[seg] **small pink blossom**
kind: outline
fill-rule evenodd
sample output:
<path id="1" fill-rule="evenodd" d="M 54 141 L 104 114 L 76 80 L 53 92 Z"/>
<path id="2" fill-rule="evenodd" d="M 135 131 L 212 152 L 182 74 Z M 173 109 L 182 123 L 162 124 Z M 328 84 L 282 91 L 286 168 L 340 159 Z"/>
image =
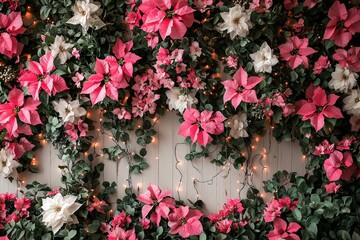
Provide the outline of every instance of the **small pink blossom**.
<path id="1" fill-rule="evenodd" d="M 338 119 L 343 117 L 341 110 L 338 107 L 334 106 L 339 97 L 338 95 L 332 94 L 326 95 L 325 90 L 320 87 L 316 87 L 312 84 L 306 89 L 306 96 L 307 100 L 301 100 L 296 103 L 299 108 L 298 109 L 297 114 L 302 115 L 302 120 L 305 121 L 310 119 L 310 122 L 317 132 L 322 129 L 325 123 L 325 117 Z"/>
<path id="2" fill-rule="evenodd" d="M 288 19 L 288 21 L 284 24 L 291 29 L 292 29 L 296 32 L 300 32 L 303 29 L 304 25 L 304 20 L 305 19 L 301 18 L 300 19 L 299 18 L 297 22 L 296 19 Z"/>
<path id="3" fill-rule="evenodd" d="M 52 190 L 54 191 L 47 192 L 46 196 L 53 196 L 61 192 L 58 190 L 60 189 L 56 188 L 54 189 Z"/>
<path id="4" fill-rule="evenodd" d="M 253 103 L 257 103 L 258 99 L 256 95 L 256 91 L 252 89 L 264 79 L 260 77 L 254 77 L 256 76 L 249 77 L 246 71 L 241 67 L 240 67 L 238 71 L 234 74 L 233 80 L 227 80 L 222 82 L 225 88 L 225 92 L 223 98 L 224 103 L 231 100 L 232 105 L 236 110 L 241 102 Z"/>
<path id="5" fill-rule="evenodd" d="M 142 226 L 144 229 L 145 230 L 149 229 L 150 227 L 150 219 L 146 218 L 139 218 L 139 221 Z"/>
<path id="6" fill-rule="evenodd" d="M 116 226 L 123 227 L 127 224 L 132 222 L 131 217 L 127 215 L 125 211 L 124 210 L 119 214 L 115 215 L 112 221 L 111 220 L 111 225 L 114 229 Z"/>
<path id="7" fill-rule="evenodd" d="M 32 151 L 35 146 L 35 145 L 31 143 L 24 137 L 23 137 L 17 142 L 11 142 L 7 144 L 6 145 L 8 149 L 12 151 L 12 152 L 15 156 L 15 159 L 19 159 L 26 153 Z"/>
<path id="8" fill-rule="evenodd" d="M 135 26 L 139 27 L 140 25 L 141 15 L 139 10 L 135 12 L 133 11 L 127 12 L 127 14 L 125 18 L 125 21 L 128 23 L 130 31 L 131 30 L 133 30 Z"/>
<path id="9" fill-rule="evenodd" d="M 315 146 L 315 151 L 311 154 L 315 155 L 319 155 L 330 154 L 333 152 L 335 148 L 335 144 L 330 144 L 326 139 L 324 140 L 317 146 Z"/>
<path id="10" fill-rule="evenodd" d="M 330 63 L 329 59 L 328 61 L 328 56 L 320 56 L 318 60 L 314 63 L 314 67 L 313 72 L 315 74 L 319 74 L 321 73 L 323 69 L 327 69 L 329 67 Z"/>
<path id="11" fill-rule="evenodd" d="M 351 126 L 351 131 L 356 132 L 358 132 L 360 129 L 360 117 L 354 116 L 353 115 L 350 119 L 350 123 L 352 127 Z"/>
<path id="12" fill-rule="evenodd" d="M 221 233 L 229 233 L 231 230 L 231 228 L 233 221 L 229 219 L 225 219 L 223 220 L 217 221 L 215 225 L 215 226 L 220 232 Z"/>
<path id="13" fill-rule="evenodd" d="M 117 116 L 119 120 L 123 120 L 123 119 L 127 120 L 131 120 L 131 113 L 130 113 L 124 108 L 115 108 L 112 113 Z"/>
<path id="14" fill-rule="evenodd" d="M 105 214 L 104 206 L 105 207 L 109 205 L 104 201 L 99 199 L 95 196 L 94 195 L 92 200 L 89 204 L 87 208 L 87 211 L 91 212 L 95 210 L 95 211 Z"/>
<path id="15" fill-rule="evenodd" d="M 178 208 L 174 209 L 172 214 L 169 215 L 169 220 L 168 225 L 170 229 L 169 233 L 174 234 L 178 234 L 183 238 L 187 238 L 190 236 L 196 236 L 200 235 L 203 231 L 202 223 L 198 220 L 202 217 L 202 213 L 198 210 L 195 210 L 189 209 L 189 206 L 181 206 Z"/>
<path id="16" fill-rule="evenodd" d="M 88 124 L 83 121 L 85 120 L 79 119 L 78 122 L 78 129 L 80 132 L 80 136 L 83 137 L 87 136 L 87 132 L 89 131 L 88 126 Z"/>
<path id="17" fill-rule="evenodd" d="M 281 214 L 282 205 L 280 204 L 278 200 L 275 199 L 269 202 L 268 202 L 263 214 L 265 222 L 270 222 L 274 221 L 275 218 L 280 216 Z"/>
<path id="18" fill-rule="evenodd" d="M 25 217 L 29 217 L 29 213 L 28 209 L 30 208 L 31 204 L 31 199 L 25 198 L 17 198 L 14 203 L 14 206 L 17 211 L 20 218 Z"/>
<path id="19" fill-rule="evenodd" d="M 65 126 L 65 133 L 69 136 L 71 141 L 75 141 L 77 140 L 79 136 L 78 137 L 78 133 L 77 129 L 76 129 L 74 124 L 69 122 Z"/>
<path id="20" fill-rule="evenodd" d="M 78 50 L 75 48 L 73 48 L 72 51 L 72 56 L 73 56 L 77 59 L 79 60 L 80 59 L 80 55 Z"/>
<path id="21" fill-rule="evenodd" d="M 175 203 L 174 199 L 170 198 L 171 192 L 166 190 L 163 191 L 158 187 L 154 185 L 150 185 L 145 193 L 140 194 L 137 198 L 138 201 L 145 203 L 145 204 L 142 208 L 142 217 L 145 218 L 150 214 L 150 221 L 154 223 L 159 226 L 161 218 L 167 219 L 169 215 L 171 209 L 175 208 Z M 154 209 L 156 211 L 151 211 Z"/>
<path id="22" fill-rule="evenodd" d="M 345 138 L 345 136 L 342 140 L 337 143 L 336 144 L 336 149 L 337 149 L 341 151 L 346 150 L 350 150 L 351 145 L 352 145 L 355 140 L 353 137 L 349 138 Z"/>
<path id="23" fill-rule="evenodd" d="M 159 38 L 157 33 L 148 33 L 146 37 L 147 42 L 149 47 L 151 47 L 153 49 L 156 47 L 159 41 Z"/>
<path id="24" fill-rule="evenodd" d="M 352 156 L 350 152 L 345 152 L 344 154 L 341 152 L 336 150 L 332 153 L 331 153 L 329 158 L 324 161 L 324 166 L 323 164 L 326 174 L 327 178 L 331 181 L 336 181 L 340 179 L 343 172 L 342 167 L 344 166 L 349 167 L 353 164 L 353 160 Z"/>
<path id="25" fill-rule="evenodd" d="M 183 61 L 183 57 L 184 51 L 183 49 L 174 49 L 171 54 L 170 58 L 175 62 L 181 62 Z"/>
<path id="26" fill-rule="evenodd" d="M 199 47 L 199 43 L 197 41 L 193 41 L 191 45 L 190 46 L 190 55 L 198 57 L 200 57 L 202 53 L 202 48 Z"/>
<path id="27" fill-rule="evenodd" d="M 214 1 L 212 0 L 194 0 L 194 3 L 193 3 L 200 12 L 205 12 L 208 8 L 208 6 L 213 4 Z"/>
<path id="28" fill-rule="evenodd" d="M 360 32 L 360 8 L 354 7 L 348 10 L 347 11 L 345 3 L 340 3 L 340 1 L 335 1 L 333 5 L 330 8 L 328 12 L 328 16 L 330 20 L 327 25 L 324 34 L 323 39 L 329 39 L 334 41 L 335 45 L 345 48 L 348 44 L 352 38 L 352 36 L 359 32 Z"/>
<path id="29" fill-rule="evenodd" d="M 307 56 L 308 56 L 316 52 L 317 51 L 310 47 L 308 47 L 308 38 L 305 38 L 301 39 L 296 36 L 294 36 L 289 38 L 289 41 L 283 44 L 282 44 L 278 47 L 280 51 L 281 59 L 282 60 L 287 61 L 289 65 L 293 70 L 302 64 L 303 64 L 305 68 L 308 68 L 308 60 Z"/>
<path id="30" fill-rule="evenodd" d="M 235 68 L 237 68 L 238 62 L 238 57 L 234 58 L 232 56 L 228 56 L 227 59 L 227 63 L 226 63 L 228 67 Z"/>
<path id="31" fill-rule="evenodd" d="M 273 0 L 252 0 L 249 7 L 250 9 L 255 11 L 259 13 L 269 12 L 269 10 L 273 3 Z"/>
<path id="32" fill-rule="evenodd" d="M 84 79 L 84 75 L 82 73 L 76 72 L 74 77 L 72 77 L 72 79 L 75 83 L 75 85 L 77 88 L 81 88 L 81 81 L 85 80 Z"/>
<path id="33" fill-rule="evenodd" d="M 193 143 L 196 142 L 204 146 L 213 141 L 213 139 L 209 134 L 218 135 L 224 132 L 224 127 L 223 122 L 226 119 L 220 111 L 214 112 L 205 110 L 200 113 L 197 109 L 187 108 L 183 115 L 185 121 L 180 125 L 179 135 L 186 137 L 190 137 Z"/>
<path id="34" fill-rule="evenodd" d="M 335 193 L 339 190 L 342 185 L 341 184 L 337 184 L 334 182 L 330 182 L 332 183 L 326 184 L 324 186 L 325 188 L 327 193 L 332 194 L 330 193 Z"/>
<path id="35" fill-rule="evenodd" d="M 289 223 L 289 225 L 287 225 L 286 221 L 280 218 L 276 218 L 274 222 L 274 230 L 270 231 L 266 236 L 269 240 L 277 240 L 281 239 L 292 240 L 300 240 L 299 236 L 295 234 L 301 227 L 298 223 L 294 222 Z"/>
<path id="36" fill-rule="evenodd" d="M 108 232 L 108 240 L 136 240 L 139 238 L 136 238 L 135 230 L 134 228 L 130 230 L 125 230 L 122 228 L 118 226 Z"/>

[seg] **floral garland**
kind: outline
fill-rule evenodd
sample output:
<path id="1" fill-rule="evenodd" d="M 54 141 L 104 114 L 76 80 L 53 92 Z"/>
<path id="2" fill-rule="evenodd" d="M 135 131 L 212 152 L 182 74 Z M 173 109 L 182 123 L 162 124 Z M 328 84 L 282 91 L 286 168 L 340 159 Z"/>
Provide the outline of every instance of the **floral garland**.
<path id="1" fill-rule="evenodd" d="M 282 1 L 262 0 L 241 1 L 195 0 L 145 0 L 141 1 L 105 0 L 98 1 L 84 0 L 38 0 L 30 1 L 0 0 L 0 127 L 1 131 L 0 172 L 2 177 L 20 181 L 16 174 L 29 170 L 37 173 L 33 153 L 43 141 L 51 141 L 59 150 L 64 163 L 62 167 L 64 188 L 53 190 L 37 182 L 27 185 L 26 199 L 4 193 L 0 198 L 0 232 L 4 239 L 163 239 L 168 238 L 219 239 L 360 239 L 359 217 L 360 189 L 357 183 L 360 176 L 359 132 L 360 126 L 360 90 L 358 84 L 360 68 L 360 14 L 359 1 L 286 0 Z M 186 160 L 209 156 L 210 145 L 221 145 L 219 154 L 211 161 L 218 165 L 232 164 L 237 170 L 242 166 L 249 167 L 252 136 L 263 133 L 265 121 L 269 121 L 278 140 L 298 139 L 303 151 L 308 157 L 308 168 L 312 174 L 297 177 L 295 173 L 279 172 L 263 186 L 265 191 L 274 195 L 274 200 L 265 204 L 257 189 L 250 188 L 247 199 L 230 199 L 218 213 L 205 216 L 199 211 L 174 200 L 168 192 L 150 184 L 147 192 L 136 197 L 132 190 L 131 173 L 140 173 L 148 167 L 146 160 L 146 146 L 151 143 L 156 132 L 153 127 L 159 117 L 169 110 L 177 111 L 181 117 L 179 133 L 192 148 Z M 116 188 L 116 184 L 97 180 L 105 165 L 93 161 L 102 154 L 114 162 L 126 157 L 129 165 L 129 185 L 124 199 L 118 200 L 115 213 L 110 199 Z M 97 153 L 90 132 L 95 129 L 95 124 L 91 117 L 90 108 L 100 109 L 101 113 L 99 133 L 110 133 L 115 145 Z M 137 154 L 129 151 L 129 131 L 134 131 L 141 149 Z M 202 201 L 197 201 L 193 206 L 200 209 Z M 142 120 L 139 128 L 134 127 L 137 120 Z"/>

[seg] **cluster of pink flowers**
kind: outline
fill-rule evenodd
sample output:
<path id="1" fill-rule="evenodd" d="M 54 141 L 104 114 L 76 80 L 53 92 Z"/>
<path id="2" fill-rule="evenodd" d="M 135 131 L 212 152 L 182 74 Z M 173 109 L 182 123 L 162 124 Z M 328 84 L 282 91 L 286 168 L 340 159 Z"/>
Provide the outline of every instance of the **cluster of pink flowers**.
<path id="1" fill-rule="evenodd" d="M 65 133 L 69 136 L 71 141 L 75 141 L 80 137 L 82 137 L 87 136 L 88 130 L 89 132 L 88 125 L 88 124 L 83 121 L 85 120 L 79 119 L 77 123 L 78 124 L 76 124 L 69 122 L 65 124 Z"/>
<path id="2" fill-rule="evenodd" d="M 297 200 L 291 201 L 292 200 L 288 197 L 284 197 L 286 198 L 276 199 L 271 200 L 273 201 L 268 202 L 263 214 L 265 222 L 273 222 L 275 218 L 277 218 L 281 216 L 281 214 L 287 210 L 293 211 L 298 203 L 298 201 Z"/>
<path id="3" fill-rule="evenodd" d="M 115 215 L 112 221 L 110 226 L 106 226 L 104 223 L 102 227 L 103 231 L 108 233 L 108 240 L 119 240 L 117 239 L 126 240 L 137 240 L 135 232 L 135 228 L 134 228 L 127 230 L 128 226 L 132 221 L 130 217 L 127 215 L 125 211 L 123 211 L 119 214 Z"/>
<path id="4" fill-rule="evenodd" d="M 28 211 L 31 205 L 31 199 L 25 198 L 20 198 L 18 197 L 14 194 L 4 193 L 6 194 L 0 194 L 0 229 L 4 229 L 4 224 L 6 224 L 12 221 L 17 222 L 22 218 L 28 218 L 29 216 L 29 211 Z"/>
<path id="5" fill-rule="evenodd" d="M 292 94 L 292 92 L 289 88 L 283 93 L 275 93 L 271 98 L 267 98 L 260 103 L 261 105 L 264 109 L 264 114 L 270 117 L 274 114 L 273 110 L 271 108 L 272 106 L 279 107 L 282 109 L 282 114 L 285 118 L 289 116 L 295 112 L 295 108 L 293 104 L 291 103 L 287 103 L 286 101 L 288 97 Z"/>
<path id="6" fill-rule="evenodd" d="M 240 200 L 238 199 L 228 199 L 227 202 L 221 210 L 212 215 L 210 215 L 206 216 L 210 219 L 211 223 L 215 225 L 216 229 L 221 233 L 228 233 L 232 230 L 236 230 L 237 229 L 242 228 L 248 224 L 248 223 L 243 217 L 243 211 L 245 210 Z"/>
<path id="7" fill-rule="evenodd" d="M 269 240 L 276 240 L 280 239 L 293 240 L 299 240 L 301 239 L 298 235 L 294 234 L 299 231 L 301 227 L 298 223 L 294 222 L 289 223 L 289 226 L 286 222 L 286 221 L 280 218 L 276 218 L 274 221 L 274 229 L 271 231 L 266 235 Z"/>
<path id="8" fill-rule="evenodd" d="M 203 232 L 202 223 L 198 220 L 202 217 L 202 213 L 198 210 L 191 209 L 187 206 L 182 206 L 176 207 L 175 200 L 170 197 L 171 192 L 166 190 L 163 191 L 158 187 L 154 185 L 150 185 L 145 193 L 141 194 L 136 199 L 145 204 L 142 208 L 142 218 L 140 222 L 143 224 L 144 229 L 148 229 L 150 222 L 155 224 L 159 227 L 161 219 L 168 220 L 168 225 L 170 228 L 170 234 L 179 234 L 183 238 L 187 238 L 190 236 L 195 236 L 199 235 Z"/>

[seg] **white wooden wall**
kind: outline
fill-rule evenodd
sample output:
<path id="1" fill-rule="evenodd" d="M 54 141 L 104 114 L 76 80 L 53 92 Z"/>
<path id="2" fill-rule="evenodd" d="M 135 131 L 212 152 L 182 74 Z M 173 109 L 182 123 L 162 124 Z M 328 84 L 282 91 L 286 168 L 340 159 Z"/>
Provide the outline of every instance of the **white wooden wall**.
<path id="1" fill-rule="evenodd" d="M 204 182 L 211 179 L 218 173 L 212 184 L 197 182 L 196 185 L 200 199 L 204 201 L 209 212 L 213 212 L 221 208 L 226 199 L 238 197 L 240 192 L 241 197 L 246 197 L 246 188 L 240 191 L 244 177 L 244 171 L 235 169 L 231 166 L 221 167 L 211 164 L 209 159 L 197 159 L 192 163 L 183 159 L 185 154 L 189 151 L 189 147 L 183 144 L 184 138 L 177 134 L 179 127 L 178 118 L 175 113 L 168 113 L 157 121 L 156 128 L 158 134 L 154 143 L 149 145 L 146 160 L 150 166 L 143 174 L 133 175 L 133 183 L 135 190 L 141 192 L 145 191 L 149 183 L 157 184 L 163 189 L 173 190 L 173 196 L 177 199 L 179 194 L 182 200 L 196 201 L 197 193 L 193 185 L 194 179 Z M 264 137 L 255 138 L 253 146 L 254 150 L 253 156 L 266 150 L 266 158 L 261 160 L 257 156 L 254 162 L 253 169 L 252 184 L 262 190 L 262 182 L 268 179 L 279 170 L 297 171 L 300 175 L 305 173 L 306 160 L 296 142 L 290 142 L 278 143 L 268 132 Z M 46 183 L 53 188 L 60 187 L 61 172 L 57 166 L 62 164 L 57 155 L 57 150 L 52 147 L 51 143 L 46 143 L 36 154 L 37 163 L 41 172 L 36 174 L 27 173 L 20 176 L 24 183 L 19 187 L 24 188 L 25 184 L 35 180 L 41 183 Z M 118 186 L 117 198 L 124 195 L 124 189 L 127 185 L 126 179 L 128 170 L 128 166 L 125 159 L 115 162 L 105 159 L 101 159 L 105 164 L 105 170 L 102 179 L 108 181 L 115 181 Z M 0 192 L 17 192 L 16 183 L 11 183 L 5 179 L 1 179 Z M 112 145 L 112 141 L 105 134 L 98 137 L 98 148 L 108 147 Z M 180 162 L 178 166 L 184 176 L 179 188 L 180 175 L 176 167 L 176 160 L 174 152 L 177 143 L 177 157 Z M 137 147 L 133 142 L 132 147 Z M 262 166 L 266 166 L 265 170 Z"/>

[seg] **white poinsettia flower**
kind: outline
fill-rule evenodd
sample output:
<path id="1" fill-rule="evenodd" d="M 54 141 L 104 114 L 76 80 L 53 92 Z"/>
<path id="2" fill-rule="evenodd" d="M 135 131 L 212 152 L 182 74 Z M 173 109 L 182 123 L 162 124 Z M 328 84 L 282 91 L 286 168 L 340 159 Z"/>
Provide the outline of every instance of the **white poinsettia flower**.
<path id="1" fill-rule="evenodd" d="M 332 78 L 328 84 L 328 86 L 338 92 L 344 93 L 348 93 L 356 84 L 357 83 L 357 79 L 359 76 L 357 73 L 353 72 L 347 67 L 342 67 L 338 64 L 337 64 L 334 72 L 331 74 Z"/>
<path id="2" fill-rule="evenodd" d="M 244 37 L 246 37 L 249 33 L 249 28 L 250 30 L 253 26 L 250 19 L 251 14 L 252 10 L 245 10 L 245 8 L 240 6 L 239 4 L 238 4 L 231 8 L 230 8 L 229 12 L 224 12 L 220 13 L 220 14 L 224 21 L 224 23 L 220 24 L 219 28 L 222 32 L 226 30 L 230 34 L 230 38 L 233 39 L 237 36 Z"/>
<path id="3" fill-rule="evenodd" d="M 100 3 L 96 2 L 93 2 L 89 0 L 83 0 L 79 1 L 76 1 L 74 6 L 73 4 L 72 9 L 74 16 L 67 21 L 67 23 L 75 25 L 81 25 L 83 34 L 87 32 L 90 27 L 95 29 L 99 29 L 106 25 L 105 24 L 98 16 L 102 14 L 102 10 L 100 7 Z"/>
<path id="4" fill-rule="evenodd" d="M 62 119 L 64 123 L 69 122 L 73 123 L 75 120 L 75 118 L 78 118 L 86 115 L 86 110 L 82 107 L 80 107 L 80 105 L 79 100 L 69 101 L 67 101 L 63 99 L 59 99 L 59 101 L 53 101 L 52 103 L 54 107 L 55 111 L 57 111 Z"/>
<path id="5" fill-rule="evenodd" d="M 247 114 L 242 112 L 238 113 L 238 114 L 231 117 L 229 124 L 231 128 L 230 132 L 230 136 L 231 136 L 236 139 L 240 138 L 240 137 L 244 138 L 249 136 L 246 130 L 246 129 L 248 126 L 247 118 Z"/>
<path id="6" fill-rule="evenodd" d="M 360 117 L 360 89 L 355 89 L 350 92 L 350 95 L 349 95 L 343 99 L 344 107 L 343 105 L 343 110 L 347 112 L 348 114 Z"/>
<path id="7" fill-rule="evenodd" d="M 77 221 L 76 216 L 72 215 L 81 207 L 81 204 L 76 202 L 77 197 L 72 195 L 62 196 L 60 192 L 53 197 L 50 197 L 43 199 L 41 208 L 43 209 L 43 214 L 42 212 L 43 217 L 42 221 L 44 222 L 47 227 L 51 227 L 54 234 L 58 232 L 64 224 L 69 223 L 74 223 Z"/>
<path id="8" fill-rule="evenodd" d="M 198 101 L 195 97 L 195 92 L 185 93 L 183 93 L 178 87 L 174 87 L 168 91 L 167 90 L 166 95 L 168 98 L 167 102 L 170 110 L 179 110 L 180 113 L 183 113 L 186 108 L 190 108 L 192 105 L 197 103 Z"/>
<path id="9" fill-rule="evenodd" d="M 278 62 L 276 55 L 274 55 L 272 50 L 268 44 L 267 42 L 264 42 L 258 51 L 252 54 L 250 54 L 251 59 L 252 57 L 255 72 L 258 73 L 260 72 L 265 73 L 265 72 L 270 73 L 272 72 L 272 66 L 276 65 Z"/>
<path id="10" fill-rule="evenodd" d="M 68 51 L 72 50 L 72 49 L 74 45 L 69 43 L 66 43 L 63 36 L 59 36 L 57 35 L 54 42 L 50 47 L 51 52 L 53 57 L 55 58 L 57 57 L 60 59 L 60 63 L 63 64 L 70 58 L 72 57 L 72 54 Z"/>
<path id="11" fill-rule="evenodd" d="M 15 170 L 17 167 L 21 166 L 21 164 L 15 160 L 14 161 L 15 156 L 10 149 L 2 148 L 0 151 L 0 175 L 5 178 L 9 177 Z"/>

